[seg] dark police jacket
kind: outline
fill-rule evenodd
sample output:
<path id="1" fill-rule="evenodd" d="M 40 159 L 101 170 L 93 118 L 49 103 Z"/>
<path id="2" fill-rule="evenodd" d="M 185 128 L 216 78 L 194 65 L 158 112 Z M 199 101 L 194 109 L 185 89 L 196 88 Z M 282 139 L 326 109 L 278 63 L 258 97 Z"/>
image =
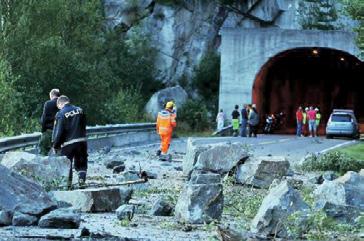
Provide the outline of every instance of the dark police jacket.
<path id="1" fill-rule="evenodd" d="M 51 100 L 49 100 L 45 102 L 44 106 L 43 111 L 40 122 L 41 122 L 41 131 L 44 132 L 47 130 L 53 130 L 55 117 L 58 111 L 59 111 L 57 107 L 57 98 Z"/>
<path id="2" fill-rule="evenodd" d="M 86 141 L 86 118 L 84 113 L 82 109 L 73 105 L 67 104 L 64 108 L 57 113 L 56 116 L 55 126 L 53 132 L 52 138 L 53 148 L 58 149 L 67 145 L 78 142 Z"/>

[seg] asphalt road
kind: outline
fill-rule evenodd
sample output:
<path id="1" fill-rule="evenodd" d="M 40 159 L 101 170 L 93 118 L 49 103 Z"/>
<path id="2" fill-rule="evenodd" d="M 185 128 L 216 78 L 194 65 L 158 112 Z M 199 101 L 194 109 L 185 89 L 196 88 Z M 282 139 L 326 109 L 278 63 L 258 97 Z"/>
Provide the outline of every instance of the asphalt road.
<path id="1" fill-rule="evenodd" d="M 299 161 L 308 154 L 313 153 L 318 153 L 325 152 L 332 149 L 342 146 L 350 145 L 357 142 L 349 139 L 327 139 L 324 137 L 310 138 L 312 137 L 298 137 L 291 135 L 258 135 L 258 138 L 226 137 L 197 138 L 195 138 L 198 142 L 205 143 L 240 142 L 246 144 L 251 147 L 251 149 L 254 155 L 269 155 L 284 156 L 293 164 Z M 177 141 L 176 146 L 179 141 L 175 140 Z M 173 147 L 173 141 L 172 144 Z"/>

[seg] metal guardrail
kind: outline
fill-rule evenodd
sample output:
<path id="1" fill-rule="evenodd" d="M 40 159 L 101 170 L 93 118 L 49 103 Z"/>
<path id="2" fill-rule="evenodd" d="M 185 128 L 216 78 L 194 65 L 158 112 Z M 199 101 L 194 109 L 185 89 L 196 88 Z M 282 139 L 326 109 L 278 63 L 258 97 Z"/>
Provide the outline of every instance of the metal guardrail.
<path id="1" fill-rule="evenodd" d="M 232 125 L 230 125 L 223 127 L 221 130 L 217 131 L 216 131 L 211 135 L 216 136 L 220 136 L 231 135 L 232 129 Z"/>
<path id="2" fill-rule="evenodd" d="M 102 137 L 121 134 L 124 133 L 135 132 L 139 132 L 150 131 L 155 130 L 157 124 L 153 123 L 138 123 L 136 124 L 123 124 L 109 125 L 101 126 L 87 127 L 87 137 L 90 139 L 96 139 Z M 1 138 L 0 141 L 0 154 L 11 150 L 33 146 L 38 144 L 41 133 L 37 132 L 37 133 L 18 135 L 20 136 Z"/>

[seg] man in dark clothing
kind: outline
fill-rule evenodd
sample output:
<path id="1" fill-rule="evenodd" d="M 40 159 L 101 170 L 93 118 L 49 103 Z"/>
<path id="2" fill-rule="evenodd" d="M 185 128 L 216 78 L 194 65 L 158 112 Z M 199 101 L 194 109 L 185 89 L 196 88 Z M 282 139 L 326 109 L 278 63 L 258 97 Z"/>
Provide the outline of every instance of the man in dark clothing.
<path id="1" fill-rule="evenodd" d="M 259 122 L 259 117 L 258 113 L 256 109 L 256 105 L 254 103 L 250 108 L 248 119 L 249 129 L 249 137 L 252 137 L 252 134 L 255 137 L 257 137 L 257 134 Z"/>
<path id="2" fill-rule="evenodd" d="M 52 89 L 49 94 L 50 98 L 50 100 L 46 101 L 44 105 L 43 112 L 40 120 L 41 126 L 41 130 L 42 134 L 39 142 L 39 146 L 40 154 L 44 155 L 48 155 L 48 154 L 51 149 L 52 145 L 51 141 L 53 128 L 54 126 L 54 122 L 56 114 L 58 111 L 57 104 L 57 100 L 60 95 L 59 89 Z"/>
<path id="3" fill-rule="evenodd" d="M 246 131 L 247 127 L 248 117 L 247 105 L 245 104 L 244 104 L 242 109 L 241 112 L 241 118 L 240 135 L 242 137 L 246 137 Z"/>
<path id="4" fill-rule="evenodd" d="M 60 96 L 57 101 L 57 106 L 60 110 L 56 116 L 55 129 L 54 127 L 52 141 L 54 150 L 58 150 L 61 149 L 61 154 L 67 157 L 71 162 L 68 183 L 68 188 L 71 189 L 72 185 L 72 165 L 74 160 L 75 169 L 78 173 L 78 179 L 80 187 L 84 187 L 86 178 L 88 157 L 87 150 L 86 127 L 86 118 L 82 109 L 78 107 L 71 105 L 68 97 L 64 96 Z"/>

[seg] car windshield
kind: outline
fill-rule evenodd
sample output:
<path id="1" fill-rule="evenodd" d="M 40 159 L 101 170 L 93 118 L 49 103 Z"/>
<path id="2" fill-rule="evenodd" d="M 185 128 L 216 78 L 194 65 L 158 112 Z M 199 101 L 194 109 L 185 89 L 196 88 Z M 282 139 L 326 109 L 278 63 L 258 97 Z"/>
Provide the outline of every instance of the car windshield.
<path id="1" fill-rule="evenodd" d="M 331 121 L 334 122 L 351 122 L 351 118 L 352 119 L 350 115 L 344 114 L 334 114 L 333 116 L 332 114 Z"/>

